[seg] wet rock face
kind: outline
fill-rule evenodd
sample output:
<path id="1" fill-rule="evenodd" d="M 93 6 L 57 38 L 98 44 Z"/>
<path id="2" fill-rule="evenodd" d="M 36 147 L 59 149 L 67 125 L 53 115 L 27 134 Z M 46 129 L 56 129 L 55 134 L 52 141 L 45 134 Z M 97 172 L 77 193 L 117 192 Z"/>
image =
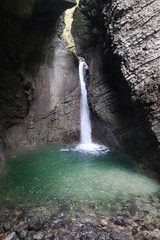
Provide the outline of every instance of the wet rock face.
<path id="1" fill-rule="evenodd" d="M 160 133 L 160 121 L 159 117 L 160 105 L 160 81 L 159 70 L 160 62 L 159 40 L 160 35 L 158 25 L 160 3 L 157 1 L 116 1 L 95 1 L 80 0 L 80 4 L 74 14 L 74 20 L 72 30 L 75 39 L 77 52 L 80 56 L 84 57 L 89 66 L 90 80 L 88 86 L 88 98 L 93 114 L 95 131 L 103 133 L 107 143 L 112 146 L 119 148 L 132 154 L 139 159 L 150 160 L 155 163 L 156 168 L 160 168 L 158 160 L 160 155 L 159 151 Z"/>
<path id="2" fill-rule="evenodd" d="M 6 144 L 9 149 L 21 147 L 28 145 L 31 145 L 47 143 L 75 143 L 79 142 L 79 137 L 80 115 L 79 117 L 80 108 L 79 110 L 80 105 L 79 101 L 80 97 L 80 89 L 78 88 L 67 96 L 64 97 L 53 109 L 48 115 L 41 116 L 37 114 L 31 110 L 27 117 L 22 124 L 13 126 L 7 131 L 6 136 Z"/>
<path id="3" fill-rule="evenodd" d="M 54 109 L 56 105 L 60 102 L 62 98 L 73 92 L 78 85 L 78 80 L 77 61 L 74 55 L 68 51 L 58 37 L 63 32 L 63 22 L 58 20 L 64 11 L 76 4 L 76 0 L 51 0 L 47 1 L 41 0 L 27 0 L 22 1 L 16 0 L 11 1 L 5 0 L 0 2 L 0 29 L 1 33 L 0 44 L 0 105 L 0 156 L 2 155 L 3 149 L 7 147 L 6 137 L 10 139 L 10 133 L 12 133 L 11 138 L 15 138 L 18 145 L 24 145 L 32 143 L 33 139 L 28 138 L 27 133 L 23 138 L 23 142 L 17 142 L 22 140 L 21 135 L 29 129 L 34 129 L 37 119 L 47 117 Z M 17 144 L 10 144 L 11 149 Z M 19 128 L 24 130 L 19 132 Z M 41 142 L 44 142 L 45 137 Z"/>

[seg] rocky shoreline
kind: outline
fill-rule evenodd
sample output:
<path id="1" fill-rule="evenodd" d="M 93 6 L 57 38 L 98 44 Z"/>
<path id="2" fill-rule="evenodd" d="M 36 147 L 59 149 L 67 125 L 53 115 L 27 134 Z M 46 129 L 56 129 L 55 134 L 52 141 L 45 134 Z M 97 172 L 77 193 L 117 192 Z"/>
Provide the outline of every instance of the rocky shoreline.
<path id="1" fill-rule="evenodd" d="M 34 239 L 37 240 L 53 240 L 51 239 L 60 240 L 70 240 L 74 239 L 81 240 L 90 240 L 94 239 L 101 240 L 156 240 L 160 239 L 160 223 L 159 221 L 160 215 L 159 211 L 160 207 L 160 195 L 154 195 L 148 198 L 146 202 L 139 205 L 134 202 L 128 201 L 124 203 L 120 201 L 114 205 L 109 205 L 110 212 L 102 205 L 101 211 L 97 210 L 97 206 L 91 204 L 84 208 L 77 208 L 72 204 L 67 212 L 67 206 L 61 206 L 61 210 L 63 210 L 49 216 L 45 217 L 47 207 L 42 209 L 41 213 L 38 217 L 38 212 L 27 213 L 25 206 L 13 210 L 7 209 L 5 211 L 5 216 L 0 218 L 0 240 L 21 240 L 19 239 L 30 240 Z"/>

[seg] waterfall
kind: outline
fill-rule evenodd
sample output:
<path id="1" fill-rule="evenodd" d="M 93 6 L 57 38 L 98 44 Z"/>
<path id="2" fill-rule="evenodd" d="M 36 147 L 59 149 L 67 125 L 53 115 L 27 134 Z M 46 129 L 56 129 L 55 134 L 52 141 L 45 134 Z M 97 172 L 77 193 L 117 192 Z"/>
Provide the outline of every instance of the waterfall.
<path id="1" fill-rule="evenodd" d="M 79 74 L 81 90 L 81 94 L 80 109 L 80 128 L 81 144 L 91 144 L 92 142 L 91 134 L 91 130 L 90 113 L 89 108 L 87 100 L 87 93 L 85 81 L 85 71 L 86 63 L 84 62 L 80 62 L 79 65 Z"/>
<path id="2" fill-rule="evenodd" d="M 74 151 L 78 151 L 92 154 L 97 155 L 108 152 L 108 148 L 106 146 L 97 144 L 92 142 L 91 132 L 91 128 L 90 113 L 88 104 L 87 99 L 87 91 L 85 81 L 85 75 L 86 63 L 80 61 L 79 66 L 79 74 L 81 90 L 80 110 L 80 144 L 79 144 L 74 148 L 73 149 Z"/>

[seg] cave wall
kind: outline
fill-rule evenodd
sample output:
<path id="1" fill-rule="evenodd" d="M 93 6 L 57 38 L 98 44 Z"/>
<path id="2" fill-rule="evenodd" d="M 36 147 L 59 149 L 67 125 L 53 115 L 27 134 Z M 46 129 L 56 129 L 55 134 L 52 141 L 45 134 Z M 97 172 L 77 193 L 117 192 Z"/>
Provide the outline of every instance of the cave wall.
<path id="1" fill-rule="evenodd" d="M 64 143 L 71 143 L 79 141 L 79 102 L 80 96 L 78 68 L 78 60 L 72 52 L 69 52 L 63 42 L 56 36 L 55 36 L 51 43 L 43 54 L 43 60 L 41 64 L 38 68 L 38 72 L 33 76 L 34 90 L 34 99 L 29 109 L 27 116 L 20 123 L 10 127 L 6 132 L 6 138 L 5 142 L 8 150 L 9 149 L 17 148 L 21 146 L 42 144 L 47 142 Z"/>
<path id="2" fill-rule="evenodd" d="M 155 167 L 160 169 L 160 150 L 160 75 L 160 44 L 159 40 L 160 36 L 159 25 L 159 18 L 160 4 L 158 0 L 152 1 L 126 1 L 121 1 L 117 0 L 113 1 L 95 0 L 90 1 L 86 0 L 80 0 L 79 7 L 75 10 L 72 31 L 75 41 L 77 54 L 85 59 L 89 67 L 90 79 L 88 85 L 88 99 L 92 112 L 93 126 L 96 137 L 101 134 L 108 145 L 115 147 L 131 154 L 136 158 L 146 163 L 147 162 Z"/>
<path id="3" fill-rule="evenodd" d="M 78 114 L 79 105 L 78 62 L 74 54 L 68 51 L 66 47 L 59 37 L 62 32 L 64 27 L 62 14 L 67 8 L 71 8 L 76 4 L 76 0 L 58 0 L 60 1 L 50 0 L 46 1 L 42 0 L 16 0 L 12 1 L 4 0 L 0 0 L 0 29 L 1 33 L 0 44 L 0 133 L 0 156 L 3 157 L 2 151 L 32 144 L 44 143 L 48 141 L 67 141 L 67 135 L 69 141 L 77 141 L 79 129 L 78 126 L 79 123 Z M 77 118 L 67 117 L 66 112 L 70 105 L 70 112 L 77 110 Z M 57 111 L 57 106 L 61 107 Z M 64 98 L 68 99 L 66 102 Z M 63 105 L 65 109 L 63 112 Z"/>

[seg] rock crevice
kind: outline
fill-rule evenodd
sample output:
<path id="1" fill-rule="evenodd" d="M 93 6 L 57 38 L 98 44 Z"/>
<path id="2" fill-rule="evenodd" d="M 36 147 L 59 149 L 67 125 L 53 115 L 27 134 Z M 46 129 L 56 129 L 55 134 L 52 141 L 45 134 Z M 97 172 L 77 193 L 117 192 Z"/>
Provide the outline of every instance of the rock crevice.
<path id="1" fill-rule="evenodd" d="M 160 84 L 159 71 L 160 62 L 159 39 L 160 35 L 158 26 L 160 6 L 159 1 L 124 1 L 80 0 L 79 6 L 74 13 L 74 19 L 72 29 L 76 45 L 77 54 L 85 58 L 89 67 L 90 80 L 88 86 L 88 98 L 93 114 L 95 131 L 101 131 L 107 143 L 111 146 L 118 148 L 135 156 L 137 159 L 147 161 L 159 168 L 159 141 L 160 117 L 159 119 L 160 93 L 159 89 Z"/>

